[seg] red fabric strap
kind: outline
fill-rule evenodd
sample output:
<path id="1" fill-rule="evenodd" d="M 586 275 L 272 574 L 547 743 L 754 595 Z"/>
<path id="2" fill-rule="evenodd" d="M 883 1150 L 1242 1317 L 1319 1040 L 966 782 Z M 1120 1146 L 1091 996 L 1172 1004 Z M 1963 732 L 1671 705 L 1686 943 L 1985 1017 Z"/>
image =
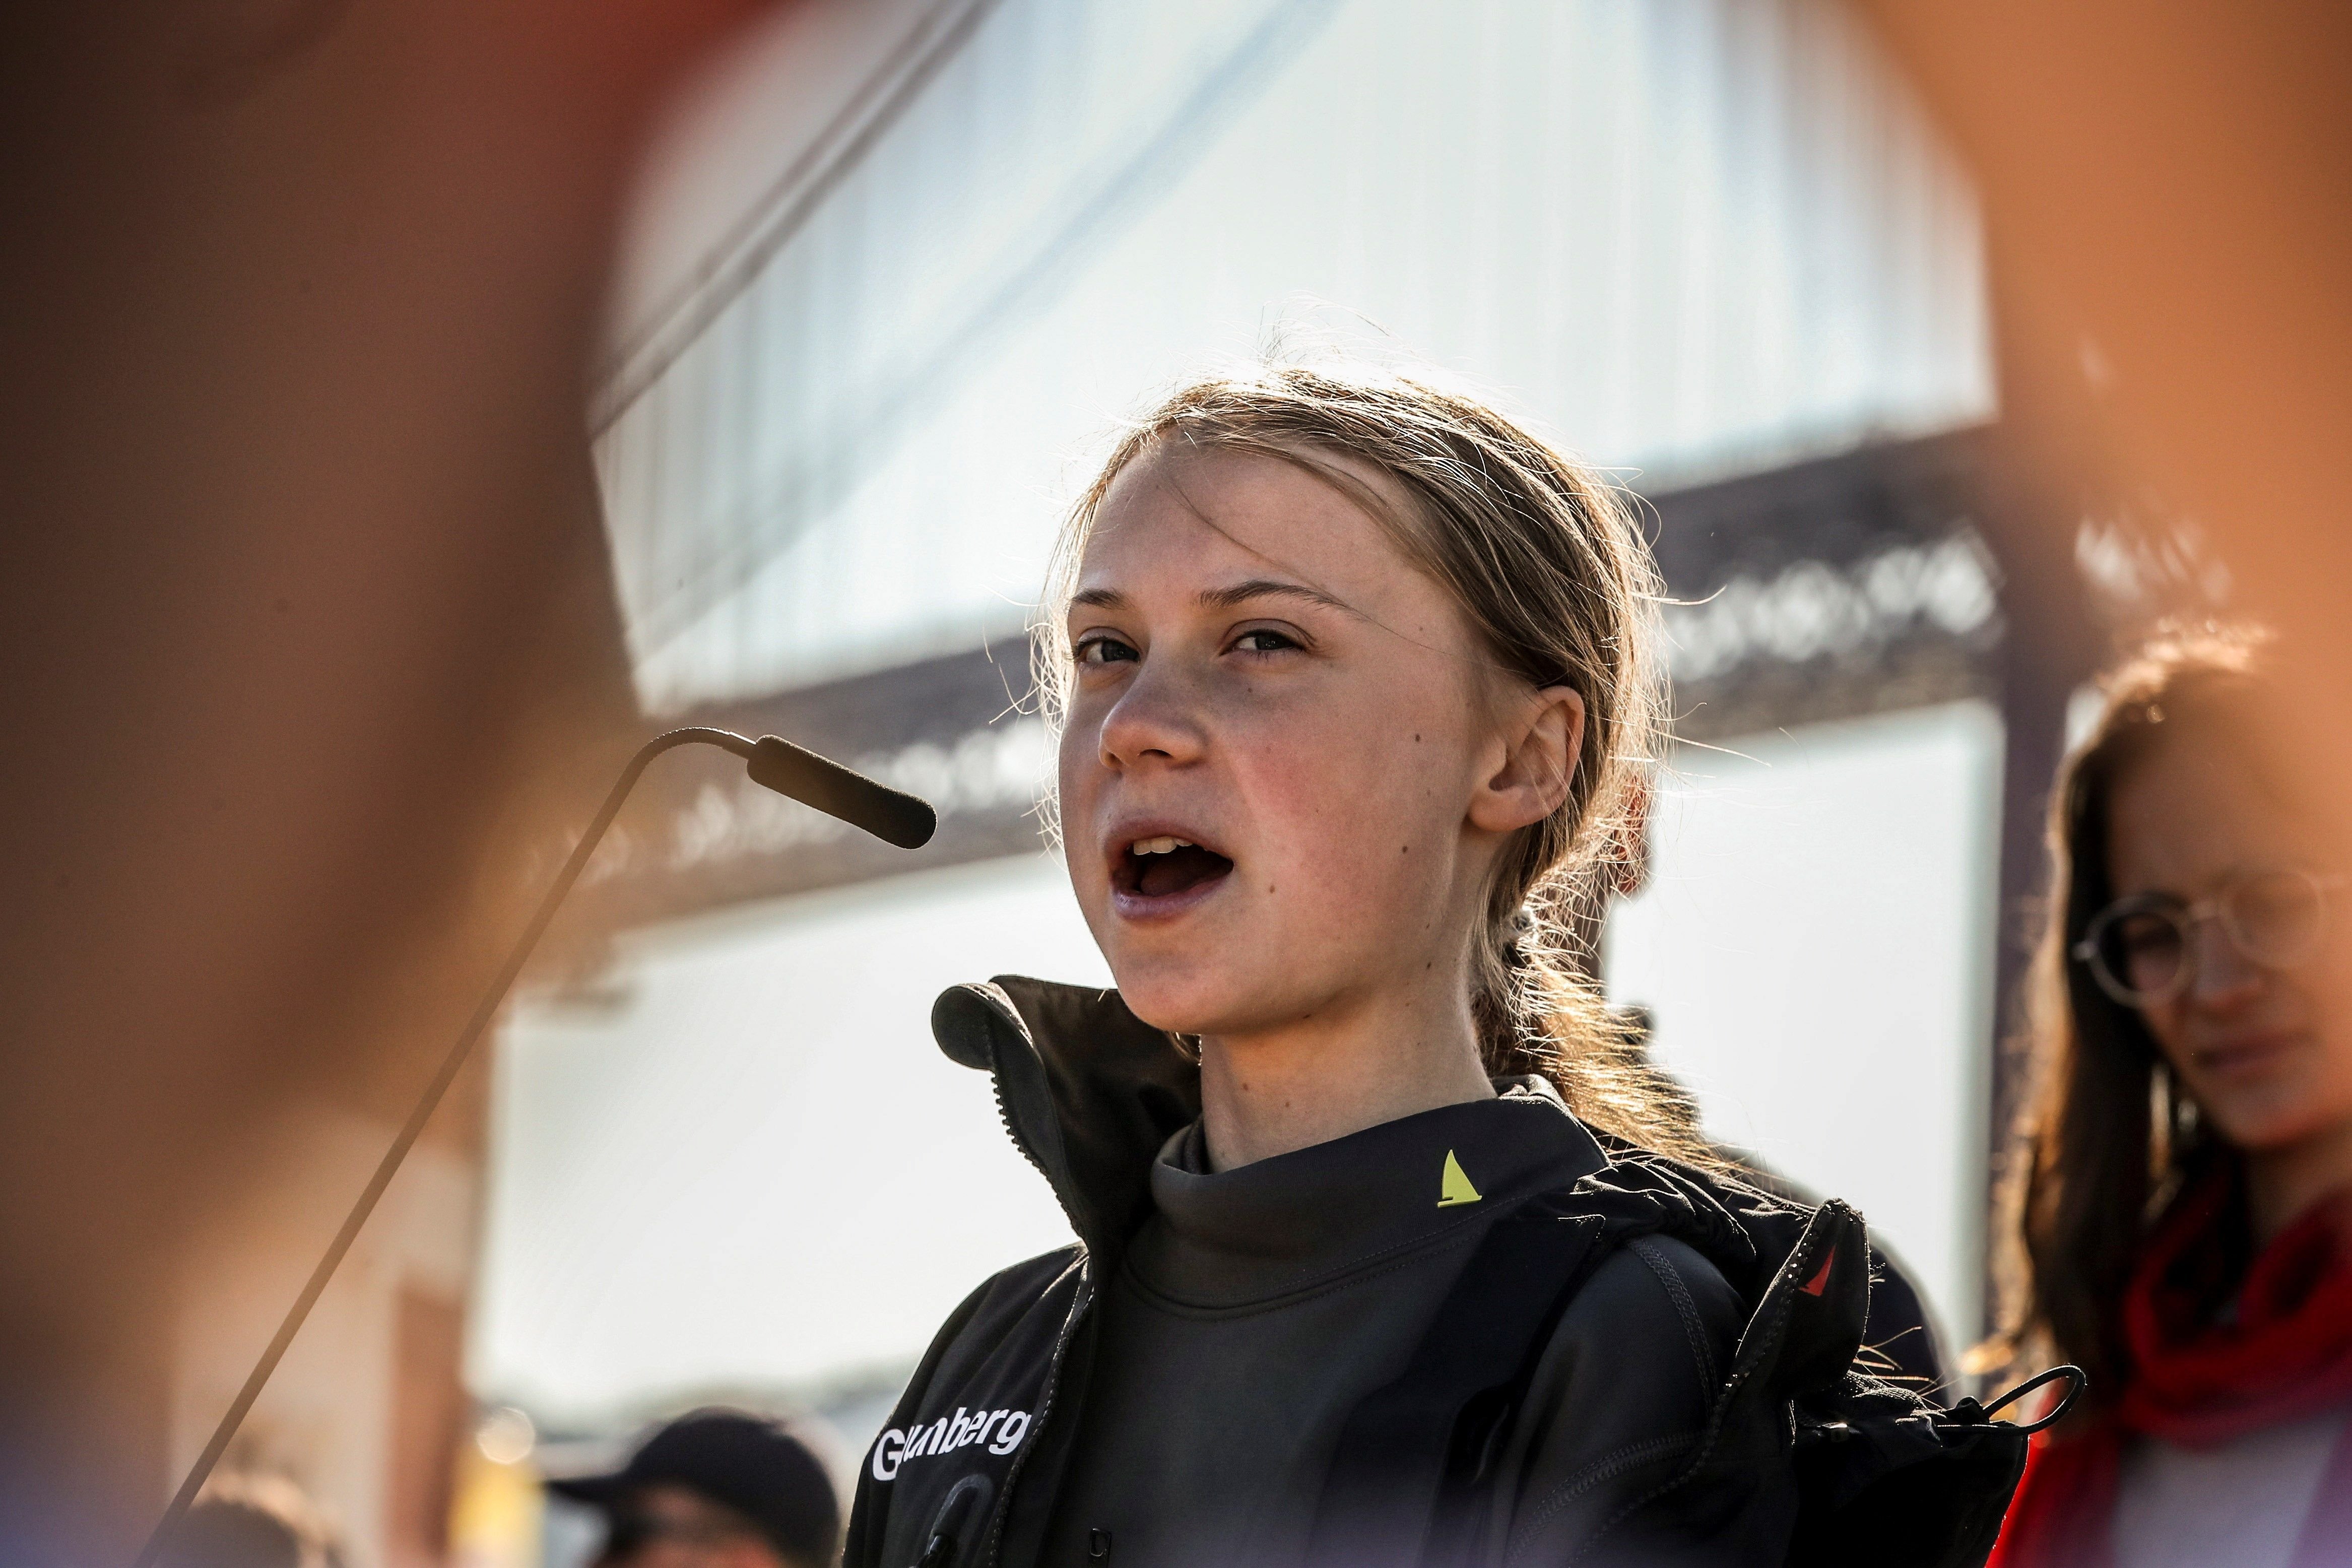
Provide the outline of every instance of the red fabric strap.
<path id="1" fill-rule="evenodd" d="M 2220 1171 L 2179 1199 L 2148 1240 L 2123 1304 L 2123 1328 L 2133 1363 L 2130 1380 L 2105 1414 L 2082 1431 L 2037 1438 L 1989 1568 L 2112 1568 L 2111 1531 L 2124 1443 L 2136 1433 L 2186 1447 L 2208 1447 L 2352 1403 L 2352 1192 L 2316 1205 L 2261 1251 L 2237 1290 L 2234 1311 L 2218 1321 L 2214 1305 L 2228 1295 L 2226 1226 L 2238 1195 L 2230 1173 Z M 2352 1507 L 2339 1499 L 2352 1489 L 2352 1427 L 2347 1427 L 2305 1532 L 2296 1563 L 2336 1563 L 2352 1550 Z"/>

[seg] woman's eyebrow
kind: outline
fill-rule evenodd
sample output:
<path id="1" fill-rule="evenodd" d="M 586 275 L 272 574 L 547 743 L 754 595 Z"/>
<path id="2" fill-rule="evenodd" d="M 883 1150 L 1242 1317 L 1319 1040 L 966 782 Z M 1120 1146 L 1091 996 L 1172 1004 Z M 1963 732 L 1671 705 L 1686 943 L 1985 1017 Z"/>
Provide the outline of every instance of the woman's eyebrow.
<path id="1" fill-rule="evenodd" d="M 1269 597 L 1288 597 L 1359 616 L 1361 613 L 1342 600 L 1303 584 L 1273 579 L 1256 579 L 1200 592 L 1197 601 L 1206 608 L 1230 610 L 1254 600 Z M 1130 606 L 1129 596 L 1113 588 L 1100 587 L 1076 592 L 1069 601 L 1070 606 L 1120 611 Z"/>
<path id="2" fill-rule="evenodd" d="M 1354 607 L 1333 596 L 1302 584 L 1269 579 L 1255 579 L 1227 586 L 1202 591 L 1198 597 L 1204 608 L 1233 609 L 1256 598 L 1284 597 L 1300 600 L 1351 615 L 1360 615 Z"/>

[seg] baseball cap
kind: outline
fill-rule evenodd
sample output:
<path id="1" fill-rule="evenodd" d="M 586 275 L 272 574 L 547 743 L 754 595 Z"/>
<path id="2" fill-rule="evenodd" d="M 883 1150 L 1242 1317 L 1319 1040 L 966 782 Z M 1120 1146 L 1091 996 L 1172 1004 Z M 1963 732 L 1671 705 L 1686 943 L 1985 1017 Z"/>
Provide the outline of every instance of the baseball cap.
<path id="1" fill-rule="evenodd" d="M 840 1506 L 831 1479 L 814 1451 L 781 1420 L 714 1406 L 694 1411 L 655 1431 L 620 1470 L 610 1474 L 547 1481 L 551 1491 L 611 1511 L 638 1488 L 664 1482 L 685 1486 L 753 1520 L 782 1555 L 811 1563 L 831 1563 L 838 1543 Z"/>

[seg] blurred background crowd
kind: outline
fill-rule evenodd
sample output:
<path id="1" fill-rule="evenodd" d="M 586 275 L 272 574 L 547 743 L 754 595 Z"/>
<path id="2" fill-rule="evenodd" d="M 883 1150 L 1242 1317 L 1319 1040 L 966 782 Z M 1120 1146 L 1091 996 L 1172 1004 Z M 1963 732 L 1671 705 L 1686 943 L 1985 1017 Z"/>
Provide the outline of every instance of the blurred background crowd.
<path id="1" fill-rule="evenodd" d="M 776 6 L 383 6 L 253 5 L 131 45 L 66 20 L 26 28 L 10 100 L 21 243 L 6 279 L 23 416 L 11 415 L 11 734 L 37 759 L 11 784 L 7 1279 L 3 1516 L 118 1552 L 198 1449 L 537 889 L 636 740 L 677 722 L 784 734 L 935 802 L 941 831 L 911 855 L 864 840 L 690 752 L 659 764 L 229 1450 L 213 1510 L 281 1511 L 305 1568 L 571 1568 L 596 1553 L 622 1494 L 640 1531 L 703 1540 L 642 1497 L 785 1455 L 847 1478 L 936 1325 L 979 1278 L 1066 1238 L 1054 1198 L 1000 1131 L 987 1082 L 939 1057 L 925 1020 L 940 988 L 1003 971 L 1108 984 L 1034 815 L 1049 754 L 1024 641 L 1063 505 L 1146 393 L 1216 360 L 1327 347 L 1465 376 L 1642 497 L 1668 586 L 1677 742 L 1659 780 L 1642 877 L 1608 916 L 1601 976 L 1727 1143 L 1864 1210 L 1954 1348 L 1999 1329 L 1997 1189 L 2028 1079 L 2016 1038 L 2059 758 L 2099 721 L 2098 669 L 2163 623 L 2253 615 L 2299 638 L 2282 688 L 2301 768 L 2342 777 L 2346 534 L 2323 498 L 2341 494 L 2347 145 L 2326 92 L 2346 29 L 2319 8 L 1856 6 L 1832 0 L 1207 0 L 1180 7 L 1050 0 L 800 0 Z M 789 1563 L 811 1524 L 756 1535 Z"/>

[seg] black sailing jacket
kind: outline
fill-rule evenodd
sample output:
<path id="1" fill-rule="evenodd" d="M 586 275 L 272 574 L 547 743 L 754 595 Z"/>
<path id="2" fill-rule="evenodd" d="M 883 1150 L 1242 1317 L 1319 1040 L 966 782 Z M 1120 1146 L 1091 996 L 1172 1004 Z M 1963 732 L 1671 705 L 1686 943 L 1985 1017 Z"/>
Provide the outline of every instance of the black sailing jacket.
<path id="1" fill-rule="evenodd" d="M 1769 1565 L 1786 1562 L 1953 1565 L 1981 1563 L 2021 1465 L 2023 1444 L 1977 1440 L 2011 1428 L 1978 1425 L 1958 1434 L 1930 1405 L 1853 1372 L 1868 1306 L 1870 1251 L 1857 1215 L 1832 1201 L 1810 1214 L 1761 1193 L 1615 1145 L 1596 1173 L 1498 1221 L 1471 1258 L 1407 1376 L 1356 1408 L 1322 1489 L 1310 1564 L 1502 1564 L 1507 1556 L 1481 1496 L 1518 1413 L 1535 1349 L 1578 1328 L 1580 1286 L 1614 1249 L 1656 1236 L 1694 1247 L 1753 1310 L 1734 1355 L 1691 1342 L 1692 1364 L 1661 1371 L 1717 1389 L 1703 1431 L 1658 1432 L 1650 1412 L 1616 1407 L 1549 1414 L 1590 1428 L 1603 1457 L 1557 1537 L 1514 1541 L 1510 1562 Z M 1149 1168 L 1163 1144 L 1199 1115 L 1197 1069 L 1110 994 L 1009 977 L 946 993 L 932 1014 L 940 1046 L 956 1062 L 992 1073 L 1008 1133 L 1052 1184 L 1079 1241 L 998 1274 L 971 1294 L 943 1325 L 861 1468 L 845 1558 L 846 1568 L 961 1568 L 1038 1563 L 1087 1394 L 1097 1291 L 1150 1210 Z"/>

